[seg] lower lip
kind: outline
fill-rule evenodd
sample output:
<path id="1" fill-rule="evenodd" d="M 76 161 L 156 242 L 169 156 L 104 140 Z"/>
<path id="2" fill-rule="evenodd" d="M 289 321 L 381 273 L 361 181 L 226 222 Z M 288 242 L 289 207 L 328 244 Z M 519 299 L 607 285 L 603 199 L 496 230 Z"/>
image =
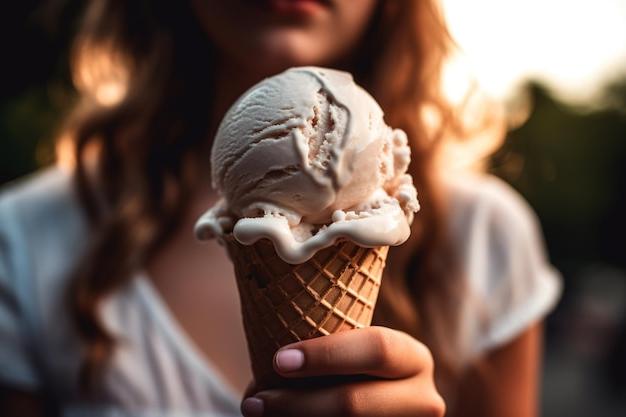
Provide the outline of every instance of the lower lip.
<path id="1" fill-rule="evenodd" d="M 266 3 L 269 9 L 277 14 L 290 15 L 296 15 L 309 16 L 317 13 L 323 10 L 327 7 L 324 1 L 316 0 L 268 0 Z"/>

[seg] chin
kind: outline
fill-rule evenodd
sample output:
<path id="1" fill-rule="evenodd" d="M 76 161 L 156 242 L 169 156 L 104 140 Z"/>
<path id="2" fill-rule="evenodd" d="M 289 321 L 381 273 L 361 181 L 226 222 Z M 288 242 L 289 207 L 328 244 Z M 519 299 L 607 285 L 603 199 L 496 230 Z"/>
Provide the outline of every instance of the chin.
<path id="1" fill-rule="evenodd" d="M 315 37 L 309 34 L 294 30 L 289 32 L 284 30 L 279 33 L 275 31 L 263 34 L 257 37 L 257 41 L 254 49 L 255 53 L 250 56 L 246 57 L 246 64 L 256 66 L 258 70 L 267 75 L 274 74 L 290 67 L 301 66 L 328 66 L 332 60 L 320 48 L 319 40 Z"/>

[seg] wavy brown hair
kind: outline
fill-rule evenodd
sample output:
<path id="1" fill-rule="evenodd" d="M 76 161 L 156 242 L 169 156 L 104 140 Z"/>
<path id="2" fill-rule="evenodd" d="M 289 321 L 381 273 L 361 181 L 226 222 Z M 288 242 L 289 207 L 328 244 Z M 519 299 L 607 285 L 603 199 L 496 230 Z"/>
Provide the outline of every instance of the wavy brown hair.
<path id="1" fill-rule="evenodd" d="M 178 220 L 190 203 L 191 191 L 197 182 L 196 169 L 198 156 L 208 153 L 210 128 L 207 115 L 214 96 L 214 71 L 216 55 L 188 2 L 100 0 L 91 3 L 87 10 L 74 47 L 74 72 L 77 86 L 82 90 L 82 99 L 67 123 L 67 134 L 61 148 L 70 149 L 75 162 L 74 179 L 80 200 L 90 220 L 93 236 L 89 249 L 77 268 L 68 292 L 71 313 L 84 346 L 84 356 L 81 377 L 83 383 L 94 382 L 113 351 L 115 342 L 98 315 L 99 306 L 106 297 L 126 284 L 137 269 L 142 267 L 178 226 Z M 422 209 L 416 218 L 410 243 L 392 250 L 376 318 L 376 322 L 401 329 L 425 341 L 431 348 L 441 369 L 454 369 L 454 355 L 451 340 L 454 330 L 454 263 L 449 261 L 444 206 L 438 190 L 434 164 L 441 139 L 448 130 L 458 128 L 454 111 L 442 97 L 440 77 L 443 63 L 453 45 L 436 0 L 415 0 L 399 2 L 380 2 L 355 56 L 345 66 L 378 101 L 385 112 L 387 122 L 406 131 L 410 139 L 413 156 L 410 170 L 420 194 Z M 426 110 L 437 114 L 439 122 L 435 127 L 427 125 L 424 116 Z"/>

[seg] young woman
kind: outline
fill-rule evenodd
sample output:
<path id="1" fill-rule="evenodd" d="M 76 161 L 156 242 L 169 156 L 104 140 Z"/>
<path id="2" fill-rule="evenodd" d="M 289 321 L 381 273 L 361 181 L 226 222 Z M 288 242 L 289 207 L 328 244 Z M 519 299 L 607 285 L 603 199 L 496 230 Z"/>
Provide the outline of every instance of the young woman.
<path id="1" fill-rule="evenodd" d="M 558 298 L 559 279 L 545 259 L 536 219 L 525 203 L 503 183 L 485 175 L 449 174 L 439 155 L 446 136 L 463 131 L 455 112 L 443 99 L 440 87 L 441 68 L 452 45 L 436 1 L 312 0 L 137 2 L 101 0 L 89 4 L 75 45 L 74 76 L 82 97 L 59 143 L 59 164 L 5 188 L 0 197 L 0 378 L 4 415 L 185 416 L 237 416 L 283 416 L 444 416 L 469 416 L 528 417 L 537 415 L 542 320 Z M 422 207 L 415 220 L 410 241 L 391 252 L 373 327 L 337 334 L 284 347 L 275 356 L 276 371 L 298 381 L 315 375 L 317 383 L 259 392 L 252 384 L 232 267 L 224 250 L 214 243 L 199 245 L 191 233 L 196 218 L 218 198 L 210 190 L 209 151 L 213 134 L 227 107 L 249 86 L 267 76 L 298 65 L 320 65 L 348 70 L 381 103 L 388 124 L 406 131 L 412 144 L 412 170 Z"/>

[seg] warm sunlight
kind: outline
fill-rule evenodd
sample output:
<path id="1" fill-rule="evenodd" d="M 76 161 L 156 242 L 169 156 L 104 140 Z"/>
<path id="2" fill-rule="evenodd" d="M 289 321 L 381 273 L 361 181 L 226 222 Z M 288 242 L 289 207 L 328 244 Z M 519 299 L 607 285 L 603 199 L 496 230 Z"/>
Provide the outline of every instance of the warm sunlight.
<path id="1" fill-rule="evenodd" d="M 484 90 L 496 97 L 508 97 L 527 78 L 544 82 L 560 96 L 571 101 L 581 103 L 596 99 L 605 84 L 626 74 L 626 1 L 622 0 L 475 0 L 470 2 L 463 0 L 442 0 L 453 35 L 464 52 L 465 59 Z M 460 87 L 458 83 L 447 86 L 450 94 L 458 96 Z"/>

